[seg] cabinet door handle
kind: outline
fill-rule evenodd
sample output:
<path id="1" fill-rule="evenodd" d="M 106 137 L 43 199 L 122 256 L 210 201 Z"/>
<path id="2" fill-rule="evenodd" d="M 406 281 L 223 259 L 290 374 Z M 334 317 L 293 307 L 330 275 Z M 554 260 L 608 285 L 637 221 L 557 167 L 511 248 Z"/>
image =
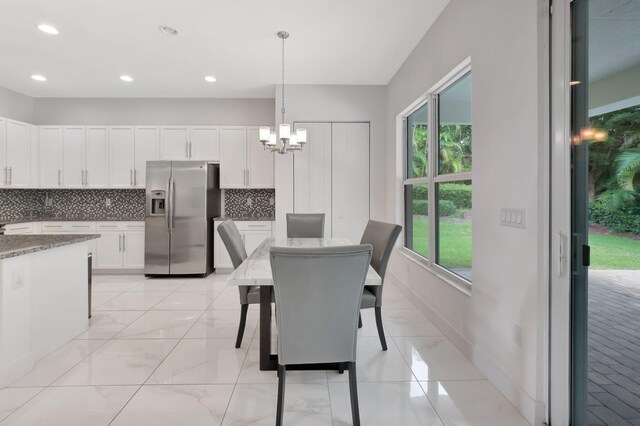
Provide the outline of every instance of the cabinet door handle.
<path id="1" fill-rule="evenodd" d="M 61 170 L 59 168 L 58 171 L 58 185 L 61 186 L 62 186 L 61 174 Z"/>
<path id="2" fill-rule="evenodd" d="M 88 182 L 88 170 L 85 170 L 85 185 L 89 186 L 87 185 L 89 185 Z"/>
<path id="3" fill-rule="evenodd" d="M 137 169 L 135 169 L 133 170 L 134 174 L 134 186 L 137 186 Z"/>
<path id="4" fill-rule="evenodd" d="M 9 167 L 9 185 L 12 185 L 12 167 Z"/>
<path id="5" fill-rule="evenodd" d="M 122 250 L 123 252 L 126 251 L 126 235 L 123 235 L 122 238 L 122 245 L 123 249 Z"/>
<path id="6" fill-rule="evenodd" d="M 189 158 L 189 142 L 187 141 L 185 141 L 186 157 L 188 160 Z"/>
<path id="7" fill-rule="evenodd" d="M 6 166 L 4 169 L 4 183 L 5 185 L 8 184 L 8 169 Z"/>
<path id="8" fill-rule="evenodd" d="M 119 235 L 119 252 L 122 252 L 122 235 Z"/>
<path id="9" fill-rule="evenodd" d="M 133 186 L 133 171 L 134 170 L 130 169 L 130 186 Z"/>

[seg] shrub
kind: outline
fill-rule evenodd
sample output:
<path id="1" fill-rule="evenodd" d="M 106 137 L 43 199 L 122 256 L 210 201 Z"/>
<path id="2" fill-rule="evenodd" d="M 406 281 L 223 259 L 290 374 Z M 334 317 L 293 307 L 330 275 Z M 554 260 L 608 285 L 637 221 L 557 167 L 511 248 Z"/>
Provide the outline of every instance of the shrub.
<path id="1" fill-rule="evenodd" d="M 447 183 L 439 185 L 439 195 L 441 200 L 449 200 L 459 209 L 470 209 L 472 206 L 472 189 L 470 185 L 451 183 Z"/>
<path id="2" fill-rule="evenodd" d="M 439 214 L 441 217 L 454 216 L 458 213 L 458 210 L 454 204 L 454 203 L 448 200 L 440 200 L 439 205 Z M 413 200 L 412 206 L 414 215 L 428 215 L 428 201 L 424 200 Z"/>
<path id="3" fill-rule="evenodd" d="M 627 209 L 610 209 L 608 204 L 596 201 L 589 204 L 589 219 L 590 223 L 594 223 L 609 227 L 615 232 L 627 232 L 640 235 L 640 216 L 638 212 L 630 211 Z"/>
<path id="4" fill-rule="evenodd" d="M 439 216 L 442 217 L 452 216 L 456 215 L 457 211 L 456 205 L 452 201 L 444 199 L 443 199 L 439 201 Z"/>
<path id="5" fill-rule="evenodd" d="M 426 200 L 413 200 L 413 214 L 416 215 L 428 215 L 428 201 Z"/>

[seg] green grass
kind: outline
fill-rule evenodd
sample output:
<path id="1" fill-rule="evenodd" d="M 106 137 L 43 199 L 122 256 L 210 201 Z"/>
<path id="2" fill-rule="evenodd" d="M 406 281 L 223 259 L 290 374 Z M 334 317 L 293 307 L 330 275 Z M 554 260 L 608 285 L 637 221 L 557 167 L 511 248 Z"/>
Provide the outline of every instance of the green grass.
<path id="1" fill-rule="evenodd" d="M 458 223 L 450 222 L 445 219 L 440 222 L 440 253 L 439 264 L 447 268 L 471 268 L 471 234 L 472 226 L 468 223 Z M 428 258 L 428 227 L 426 219 L 415 217 L 413 227 L 414 239 L 413 237 L 414 251 Z"/>
<path id="2" fill-rule="evenodd" d="M 609 235 L 589 235 L 589 244 L 591 247 L 591 269 L 609 269 L 636 270 L 640 270 L 640 240 L 635 240 L 625 237 Z"/>
<path id="3" fill-rule="evenodd" d="M 640 241 L 624 237 L 611 235 L 589 235 L 589 242 L 591 249 L 591 269 L 605 269 L 640 270 Z M 471 268 L 471 224 L 463 223 L 456 223 L 443 220 L 440 224 L 440 255 L 439 264 L 447 268 Z M 414 217 L 414 251 L 428 258 L 428 230 L 427 219 L 420 217 Z"/>

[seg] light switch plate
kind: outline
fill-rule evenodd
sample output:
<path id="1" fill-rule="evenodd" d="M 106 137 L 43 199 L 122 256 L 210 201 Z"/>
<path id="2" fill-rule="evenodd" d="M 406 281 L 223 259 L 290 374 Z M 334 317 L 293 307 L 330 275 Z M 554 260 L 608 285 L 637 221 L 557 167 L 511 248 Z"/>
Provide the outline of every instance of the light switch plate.
<path id="1" fill-rule="evenodd" d="M 526 229 L 526 210 L 522 209 L 502 208 L 500 212 L 500 222 L 501 226 L 511 227 L 516 228 L 522 229 Z"/>

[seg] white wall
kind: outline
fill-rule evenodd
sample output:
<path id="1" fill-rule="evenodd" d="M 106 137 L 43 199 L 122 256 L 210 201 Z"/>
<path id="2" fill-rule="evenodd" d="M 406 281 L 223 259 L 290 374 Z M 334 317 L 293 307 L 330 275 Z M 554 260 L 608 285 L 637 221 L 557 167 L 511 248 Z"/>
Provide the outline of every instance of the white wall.
<path id="1" fill-rule="evenodd" d="M 274 99 L 157 99 L 151 98 L 139 99 L 103 98 L 99 99 L 79 98 L 35 98 L 35 124 L 44 125 L 89 125 L 93 124 L 114 125 L 200 125 L 213 124 L 236 125 L 272 125 L 274 121 Z"/>
<path id="2" fill-rule="evenodd" d="M 30 97 L 11 90 L 0 86 L 0 116 L 9 118 L 29 123 L 33 123 L 34 119 L 34 99 Z"/>
<path id="3" fill-rule="evenodd" d="M 473 76 L 472 101 L 473 145 L 473 283 L 470 295 L 448 284 L 402 254 L 395 253 L 388 273 L 421 307 L 530 421 L 543 422 L 541 402 L 544 398 L 544 342 L 546 318 L 545 297 L 548 275 L 546 271 L 546 190 L 543 186 L 546 163 L 544 145 L 548 144 L 544 100 L 546 34 L 544 30 L 543 1 L 509 0 L 488 0 L 482 1 L 452 0 L 388 85 L 387 101 L 387 218 L 402 223 L 399 206 L 401 199 L 401 161 L 396 140 L 396 116 L 464 60 L 470 56 Z M 500 226 L 500 207 L 526 209 L 527 221 L 525 230 Z M 514 325 L 522 326 L 522 347 L 513 342 Z"/>
<path id="4" fill-rule="evenodd" d="M 370 121 L 370 169 L 371 181 L 370 203 L 371 219 L 384 219 L 386 214 L 386 151 L 387 147 L 386 132 L 386 86 L 313 85 L 287 85 L 285 96 L 287 113 L 285 118 L 288 123 L 315 121 Z M 276 172 L 275 176 L 276 192 L 276 236 L 286 237 L 285 214 L 293 211 L 293 164 L 291 154 L 283 156 L 276 154 Z M 276 124 L 281 123 L 281 86 L 276 86 L 275 113 Z"/>
<path id="5" fill-rule="evenodd" d="M 590 115 L 596 115 L 640 104 L 640 65 L 593 82 L 589 82 L 589 101 Z"/>

